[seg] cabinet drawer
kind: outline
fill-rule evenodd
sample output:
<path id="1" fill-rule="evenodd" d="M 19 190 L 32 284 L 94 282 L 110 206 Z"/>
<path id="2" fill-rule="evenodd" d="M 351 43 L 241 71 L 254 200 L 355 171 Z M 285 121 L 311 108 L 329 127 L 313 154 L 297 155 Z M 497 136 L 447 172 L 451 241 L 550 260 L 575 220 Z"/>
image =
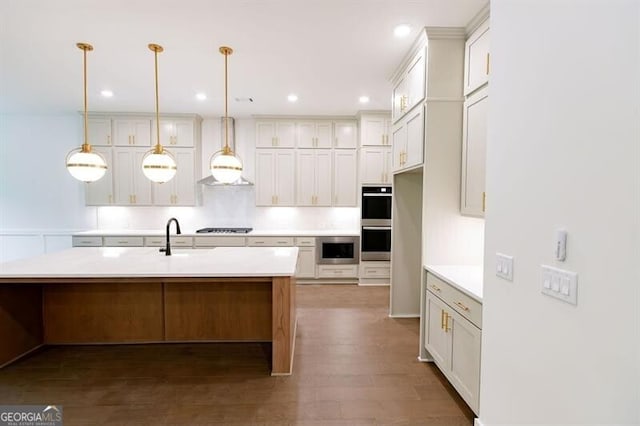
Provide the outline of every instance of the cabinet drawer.
<path id="1" fill-rule="evenodd" d="M 390 262 L 364 262 L 360 264 L 360 278 L 390 278 Z"/>
<path id="2" fill-rule="evenodd" d="M 269 247 L 284 246 L 294 246 L 294 237 L 247 237 L 247 246 L 265 246 Z"/>
<path id="3" fill-rule="evenodd" d="M 242 247 L 246 245 L 245 237 L 235 236 L 195 236 L 194 239 L 194 247 L 198 248 L 211 247 Z"/>
<path id="4" fill-rule="evenodd" d="M 358 278 L 358 265 L 318 265 L 318 278 Z"/>
<path id="5" fill-rule="evenodd" d="M 170 236 L 170 242 L 171 246 L 176 247 L 193 247 L 193 237 Z M 152 247 L 164 247 L 166 244 L 166 237 L 162 236 L 153 236 L 151 237 L 145 237 L 144 240 L 145 246 Z"/>
<path id="6" fill-rule="evenodd" d="M 310 247 L 314 247 L 315 245 L 315 237 L 296 237 L 295 240 L 295 245 L 301 247 L 305 247 L 303 246 Z"/>
<path id="7" fill-rule="evenodd" d="M 119 247 L 142 247 L 144 241 L 143 237 L 120 237 L 115 236 L 111 237 L 104 237 L 104 246 Z"/>
<path id="8" fill-rule="evenodd" d="M 72 247 L 98 247 L 102 246 L 102 237 L 98 236 L 72 236 Z"/>
<path id="9" fill-rule="evenodd" d="M 482 329 L 482 304 L 473 299 L 447 283 L 430 273 L 427 273 L 427 290 L 436 295 L 461 315 L 467 319 L 477 327 Z"/>

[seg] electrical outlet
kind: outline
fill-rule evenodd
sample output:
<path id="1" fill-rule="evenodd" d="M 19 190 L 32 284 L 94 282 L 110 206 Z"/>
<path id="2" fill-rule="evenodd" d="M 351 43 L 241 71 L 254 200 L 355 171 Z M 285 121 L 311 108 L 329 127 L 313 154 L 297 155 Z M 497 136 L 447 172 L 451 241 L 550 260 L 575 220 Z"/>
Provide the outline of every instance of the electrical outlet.
<path id="1" fill-rule="evenodd" d="M 577 305 L 577 273 L 560 269 L 545 265 L 541 265 L 542 273 L 542 286 L 541 290 L 543 294 L 550 296 L 571 304 Z"/>
<path id="2" fill-rule="evenodd" d="M 509 256 L 501 253 L 496 253 L 496 276 L 500 277 L 509 281 L 513 281 L 513 256 Z"/>

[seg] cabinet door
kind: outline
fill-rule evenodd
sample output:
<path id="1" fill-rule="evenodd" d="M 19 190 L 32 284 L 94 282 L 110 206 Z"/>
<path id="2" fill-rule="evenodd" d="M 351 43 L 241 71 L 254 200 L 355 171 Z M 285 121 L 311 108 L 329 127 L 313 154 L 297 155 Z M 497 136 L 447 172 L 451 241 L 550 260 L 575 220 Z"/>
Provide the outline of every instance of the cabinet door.
<path id="1" fill-rule="evenodd" d="M 425 96 L 425 49 L 421 48 L 416 55 L 413 60 L 407 71 L 407 85 L 406 89 L 407 93 L 407 106 L 405 111 L 408 111 L 416 105 L 423 101 Z"/>
<path id="2" fill-rule="evenodd" d="M 489 21 L 486 21 L 471 35 L 465 44 L 465 71 L 464 75 L 465 81 L 465 95 L 469 94 L 484 84 L 488 82 L 490 71 L 490 50 L 489 27 Z"/>
<path id="3" fill-rule="evenodd" d="M 402 169 L 404 164 L 404 156 L 406 151 L 407 141 L 407 130 L 404 122 L 401 122 L 395 126 L 393 130 L 392 137 L 393 145 L 392 149 L 393 165 L 392 169 L 394 172 Z"/>
<path id="4" fill-rule="evenodd" d="M 391 183 L 392 181 L 392 172 L 391 174 L 392 168 L 392 151 L 390 147 L 387 147 L 384 151 L 384 179 L 383 183 Z"/>
<path id="5" fill-rule="evenodd" d="M 364 184 L 377 184 L 385 182 L 385 154 L 390 150 L 385 147 L 366 147 L 361 150 L 361 161 L 360 165 L 361 175 L 361 182 Z"/>
<path id="6" fill-rule="evenodd" d="M 92 145 L 99 146 L 112 146 L 112 128 L 110 119 L 96 118 L 88 118 L 88 143 Z"/>
<path id="7" fill-rule="evenodd" d="M 277 150 L 275 154 L 275 187 L 276 205 L 281 206 L 293 206 L 295 203 L 295 194 L 294 189 L 295 177 L 295 158 L 293 149 L 288 149 L 286 150 Z"/>
<path id="8" fill-rule="evenodd" d="M 334 122 L 335 137 L 335 141 L 334 148 L 357 148 L 357 123 L 354 121 L 346 121 L 342 122 Z"/>
<path id="9" fill-rule="evenodd" d="M 438 366 L 445 372 L 449 370 L 450 366 L 451 351 L 450 338 L 445 328 L 446 322 L 445 317 L 448 307 L 438 298 L 427 291 L 426 296 L 425 314 L 427 318 L 427 323 L 424 331 L 425 335 L 424 337 L 425 347 L 431 355 Z"/>
<path id="10" fill-rule="evenodd" d="M 181 147 L 194 147 L 194 129 L 195 123 L 191 120 L 175 120 L 174 123 L 175 136 L 173 145 Z"/>
<path id="11" fill-rule="evenodd" d="M 453 385 L 474 412 L 478 413 L 479 399 L 480 366 L 481 354 L 481 331 L 471 323 L 452 309 L 448 309 L 451 343 L 450 379 Z"/>
<path id="12" fill-rule="evenodd" d="M 296 277 L 301 278 L 315 278 L 315 268 L 316 264 L 315 253 L 315 247 L 299 247 L 298 252 L 298 258 L 296 272 Z"/>
<path id="13" fill-rule="evenodd" d="M 316 196 L 314 205 L 319 206 L 331 206 L 332 184 L 332 154 L 330 150 L 316 150 L 315 175 L 316 188 L 315 193 Z"/>
<path id="14" fill-rule="evenodd" d="M 172 151 L 176 160 L 177 170 L 176 174 L 171 181 L 164 183 L 152 183 L 153 191 L 153 205 L 175 205 L 190 206 L 195 205 L 195 187 L 194 164 L 194 155 L 193 150 L 189 149 L 176 148 Z"/>
<path id="15" fill-rule="evenodd" d="M 334 193 L 333 206 L 357 206 L 357 159 L 355 150 L 336 150 L 334 153 Z"/>
<path id="16" fill-rule="evenodd" d="M 387 145 L 387 138 L 388 138 L 386 125 L 387 121 L 386 117 L 379 116 L 381 117 L 365 117 L 361 122 L 361 146 L 374 146 Z"/>
<path id="17" fill-rule="evenodd" d="M 297 152 L 297 175 L 297 191 L 296 204 L 300 206 L 310 206 L 315 205 L 316 185 L 316 172 L 315 167 L 316 159 L 315 150 L 301 150 Z"/>
<path id="18" fill-rule="evenodd" d="M 276 129 L 276 125 L 274 121 L 258 121 L 256 124 L 256 147 L 275 147 L 276 139 L 275 141 Z"/>
<path id="19" fill-rule="evenodd" d="M 297 136 L 298 134 L 297 143 L 297 148 L 314 148 L 316 144 L 316 134 L 315 123 L 311 122 L 297 122 Z"/>
<path id="20" fill-rule="evenodd" d="M 332 142 L 332 122 L 317 122 L 316 125 L 316 148 L 331 148 Z"/>
<path id="21" fill-rule="evenodd" d="M 483 89 L 466 101 L 464 105 L 463 122 L 463 131 L 461 177 L 461 213 L 474 216 L 484 216 L 485 178 L 486 148 L 488 101 L 488 91 Z"/>
<path id="22" fill-rule="evenodd" d="M 149 150 L 145 148 L 136 148 L 133 152 L 134 156 L 133 173 L 132 171 L 134 195 L 133 204 L 138 205 L 152 205 L 152 193 L 151 182 L 144 174 L 142 170 L 142 162 L 145 155 Z"/>
<path id="23" fill-rule="evenodd" d="M 151 146 L 151 120 L 145 119 L 118 119 L 113 122 L 115 137 L 115 145 L 122 146 L 129 146 L 133 145 L 140 146 Z"/>
<path id="24" fill-rule="evenodd" d="M 407 83 L 404 75 L 396 84 L 393 89 L 392 96 L 392 119 L 394 122 L 401 118 L 403 114 L 407 111 L 407 89 L 406 91 Z"/>
<path id="25" fill-rule="evenodd" d="M 296 137 L 296 127 L 294 122 L 282 121 L 277 121 L 276 124 L 276 147 L 285 148 L 291 148 L 295 147 Z"/>
<path id="26" fill-rule="evenodd" d="M 255 182 L 256 198 L 256 205 L 261 206 L 269 206 L 275 204 L 275 196 L 276 192 L 275 183 L 275 150 L 257 149 L 256 152 L 256 178 Z"/>
<path id="27" fill-rule="evenodd" d="M 114 203 L 113 190 L 113 167 L 114 167 L 111 149 L 93 146 L 92 150 L 103 155 L 107 163 L 107 170 L 104 176 L 97 181 L 85 184 L 85 201 L 86 205 L 95 206 L 106 205 L 110 205 Z"/>
<path id="28" fill-rule="evenodd" d="M 160 143 L 164 146 L 170 149 L 172 147 L 194 147 L 194 122 L 189 120 L 166 120 L 160 119 Z M 155 119 L 152 123 L 152 144 L 156 144 L 156 130 Z"/>
<path id="29" fill-rule="evenodd" d="M 424 107 L 420 106 L 407 116 L 406 123 L 407 140 L 405 157 L 403 167 L 407 168 L 419 165 L 423 163 L 424 137 L 424 114 L 423 116 Z"/>
<path id="30" fill-rule="evenodd" d="M 134 164 L 134 157 L 133 153 L 130 149 L 120 148 L 122 149 L 115 148 L 114 153 L 113 173 L 115 200 L 116 204 L 123 205 L 128 205 L 133 204 L 134 189 L 132 176 Z"/>

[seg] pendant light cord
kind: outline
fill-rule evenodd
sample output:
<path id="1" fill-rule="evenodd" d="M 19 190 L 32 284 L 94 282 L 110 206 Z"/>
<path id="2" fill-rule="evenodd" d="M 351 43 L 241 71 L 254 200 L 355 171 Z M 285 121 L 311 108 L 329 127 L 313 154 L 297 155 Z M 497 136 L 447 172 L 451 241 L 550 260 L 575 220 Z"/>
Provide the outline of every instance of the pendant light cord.
<path id="1" fill-rule="evenodd" d="M 224 54 L 225 58 L 225 86 L 224 90 L 225 94 L 225 152 L 229 152 L 228 139 L 228 54 L 229 54 L 226 50 Z"/>
<path id="2" fill-rule="evenodd" d="M 88 128 L 87 105 L 87 49 L 83 47 L 83 80 L 84 102 L 84 143 L 82 147 L 82 152 L 87 152 L 90 150 L 88 142 Z"/>
<path id="3" fill-rule="evenodd" d="M 162 149 L 160 144 L 159 123 L 159 98 L 158 91 L 159 93 L 158 84 L 158 50 L 154 50 L 155 56 L 155 93 L 156 115 L 156 129 L 157 141 L 156 150 L 155 150 L 157 154 L 162 154 Z"/>

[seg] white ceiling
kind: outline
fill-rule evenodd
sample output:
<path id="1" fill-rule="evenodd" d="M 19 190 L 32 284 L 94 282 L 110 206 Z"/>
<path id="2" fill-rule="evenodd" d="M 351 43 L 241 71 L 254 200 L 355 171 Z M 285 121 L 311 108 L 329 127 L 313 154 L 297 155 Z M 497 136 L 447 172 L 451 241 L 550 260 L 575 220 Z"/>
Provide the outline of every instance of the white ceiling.
<path id="1" fill-rule="evenodd" d="M 75 47 L 76 42 L 90 42 L 96 49 L 88 54 L 89 111 L 154 111 L 154 83 L 153 54 L 147 47 L 148 43 L 158 43 L 166 49 L 159 56 L 160 112 L 196 113 L 206 116 L 223 115 L 224 57 L 217 51 L 220 45 L 230 45 L 235 51 L 229 58 L 229 115 L 238 117 L 256 114 L 327 115 L 353 115 L 359 110 L 382 110 L 390 108 L 390 77 L 423 26 L 466 26 L 488 0 L 153 0 L 0 0 L 0 113 L 44 113 L 78 111 L 82 109 L 82 51 Z M 397 23 L 410 23 L 413 32 L 404 39 L 395 39 L 392 32 Z M 116 94 L 108 100 L 98 94 L 106 87 Z M 294 91 L 300 100 L 292 105 L 285 97 Z M 372 101 L 365 105 L 357 103 L 360 95 L 368 95 Z M 196 92 L 205 92 L 209 97 L 204 101 L 195 100 Z M 252 97 L 255 102 L 235 102 L 235 97 Z"/>

